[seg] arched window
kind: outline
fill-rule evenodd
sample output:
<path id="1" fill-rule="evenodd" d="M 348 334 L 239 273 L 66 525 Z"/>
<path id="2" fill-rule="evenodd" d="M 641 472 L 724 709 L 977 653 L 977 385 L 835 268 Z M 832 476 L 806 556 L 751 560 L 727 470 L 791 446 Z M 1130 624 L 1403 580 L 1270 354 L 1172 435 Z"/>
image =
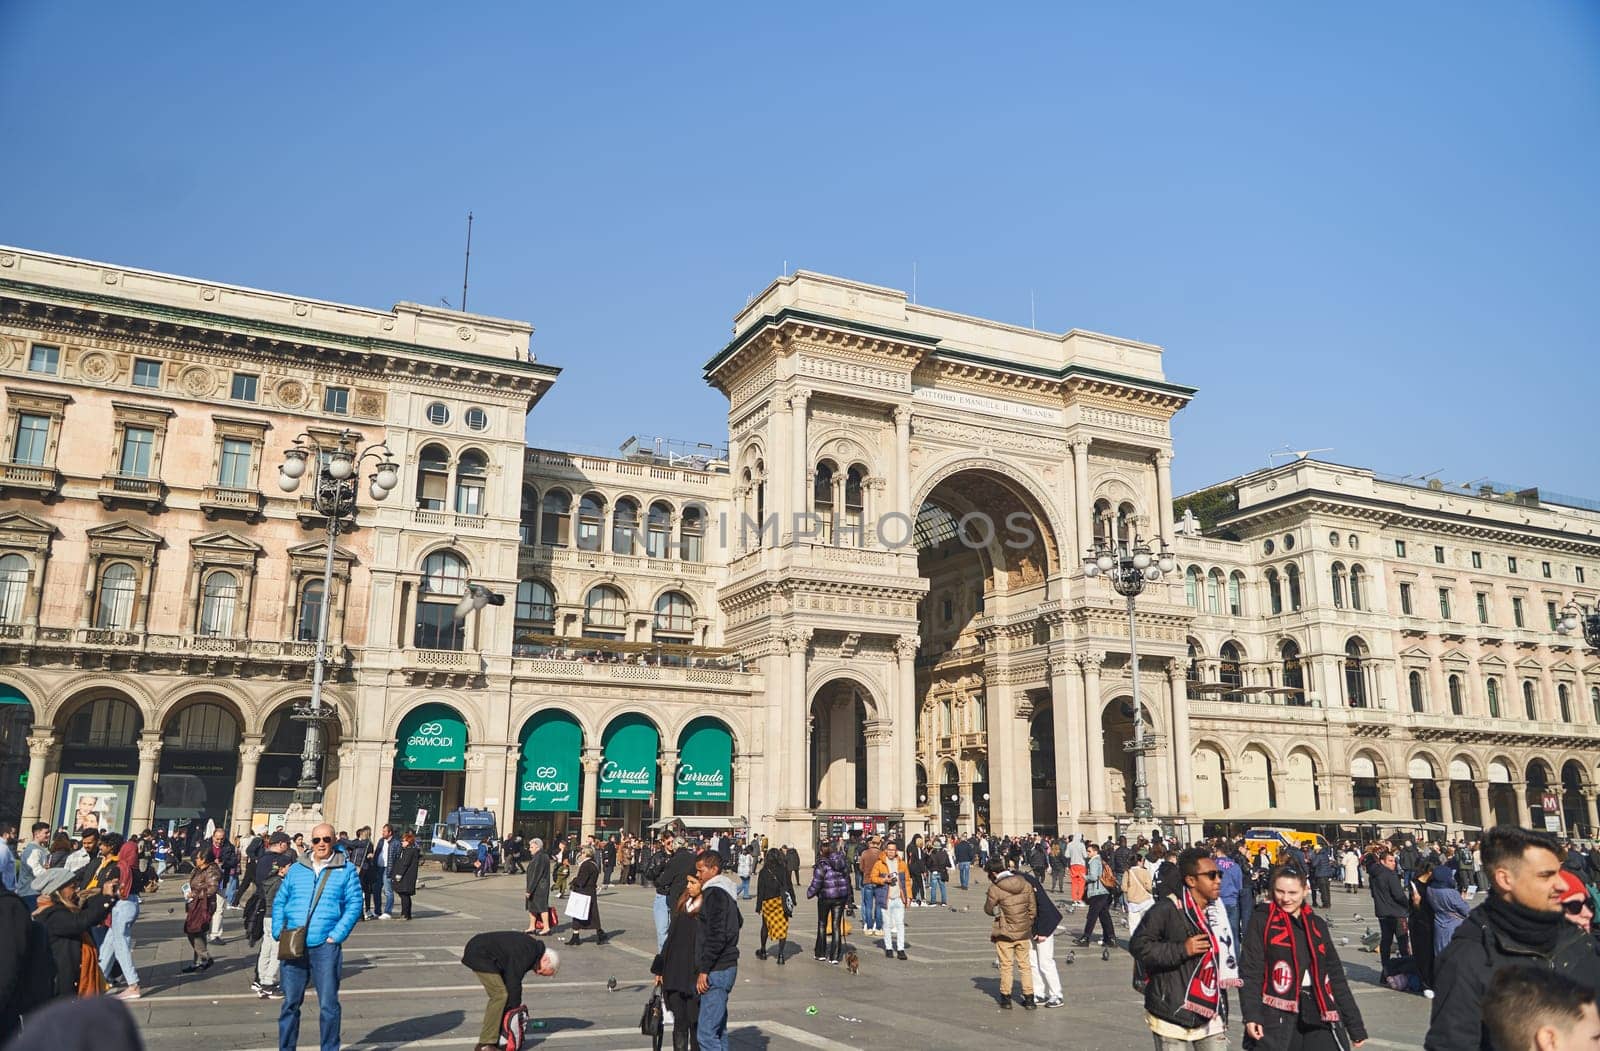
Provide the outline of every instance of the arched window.
<path id="1" fill-rule="evenodd" d="M 1413 670 L 1409 673 L 1408 680 L 1410 698 L 1412 712 L 1421 713 L 1425 711 L 1423 688 L 1423 679 L 1420 671 Z"/>
<path id="2" fill-rule="evenodd" d="M 1187 569 L 1185 576 L 1185 596 L 1186 602 L 1192 609 L 1200 610 L 1200 596 L 1202 572 L 1199 566 L 1192 566 Z"/>
<path id="3" fill-rule="evenodd" d="M 522 490 L 519 517 L 520 526 L 519 531 L 520 543 L 527 545 L 537 544 L 538 514 L 539 503 L 537 490 L 531 486 L 523 486 Z"/>
<path id="4" fill-rule="evenodd" d="M 1120 542 L 1130 545 L 1134 542 L 1137 523 L 1137 513 L 1135 507 L 1130 503 L 1124 503 L 1118 507 L 1117 518 L 1117 537 Z"/>
<path id="5" fill-rule="evenodd" d="M 1268 592 L 1270 612 L 1274 615 L 1280 615 L 1283 611 L 1282 595 L 1278 572 L 1274 569 L 1267 569 L 1265 577 Z"/>
<path id="6" fill-rule="evenodd" d="M 11 553 L 0 557 L 0 623 L 17 624 L 22 621 L 26 602 L 28 578 L 28 562 L 21 554 Z"/>
<path id="7" fill-rule="evenodd" d="M 648 512 L 646 544 L 649 557 L 659 559 L 669 558 L 672 510 L 668 504 L 658 501 L 651 505 Z"/>
<path id="8" fill-rule="evenodd" d="M 1107 500 L 1103 499 L 1096 501 L 1093 510 L 1093 530 L 1096 547 L 1104 546 L 1111 537 L 1110 524 L 1113 516 L 1110 504 Z"/>
<path id="9" fill-rule="evenodd" d="M 173 719 L 169 721 L 164 736 L 163 747 L 175 750 L 230 752 L 236 750 L 239 744 L 239 725 L 232 712 L 220 705 L 200 702 L 186 707 Z"/>
<path id="10" fill-rule="evenodd" d="M 850 546 L 861 546 L 863 542 L 864 516 L 864 493 L 865 471 L 861 466 L 852 466 L 846 476 L 844 496 L 844 513 L 840 543 Z"/>
<path id="11" fill-rule="evenodd" d="M 766 516 L 765 511 L 765 473 L 763 460 L 757 460 L 756 467 L 755 494 L 755 517 L 757 534 L 755 546 L 760 547 L 764 542 Z"/>
<path id="12" fill-rule="evenodd" d="M 318 637 L 321 624 L 325 594 L 323 581 L 316 579 L 308 581 L 302 586 L 296 620 L 296 640 L 303 642 L 314 642 Z"/>
<path id="13" fill-rule="evenodd" d="M 1527 719 L 1531 721 L 1537 719 L 1537 701 L 1534 683 L 1530 680 L 1524 680 L 1522 686 L 1525 715 Z"/>
<path id="14" fill-rule="evenodd" d="M 705 517 L 701 508 L 691 505 L 684 508 L 680 514 L 681 555 L 682 561 L 697 563 L 703 560 L 703 544 L 705 528 Z"/>
<path id="15" fill-rule="evenodd" d="M 1350 571 L 1350 582 L 1349 587 L 1350 605 L 1353 610 L 1363 610 L 1364 569 L 1359 565 L 1353 565 Z"/>
<path id="16" fill-rule="evenodd" d="M 598 494 L 590 493 L 580 498 L 579 504 L 576 546 L 578 550 L 596 552 L 601 551 L 604 513 L 604 501 Z"/>
<path id="17" fill-rule="evenodd" d="M 1464 704 L 1461 680 L 1459 676 L 1451 674 L 1447 680 L 1447 688 L 1449 696 L 1449 701 L 1452 714 L 1459 716 L 1464 714 Z"/>
<path id="18" fill-rule="evenodd" d="M 1343 609 L 1345 604 L 1344 590 L 1345 566 L 1339 562 L 1334 562 L 1330 571 L 1332 590 L 1332 599 L 1335 609 Z"/>
<path id="19" fill-rule="evenodd" d="M 1600 687 L 1593 687 L 1591 690 L 1591 701 L 1592 713 L 1597 723 L 1600 723 Z"/>
<path id="20" fill-rule="evenodd" d="M 1489 713 L 1492 718 L 1499 718 L 1501 714 L 1498 680 L 1490 676 L 1485 683 Z"/>
<path id="21" fill-rule="evenodd" d="M 1302 604 L 1299 569 L 1296 564 L 1290 563 L 1285 569 L 1288 590 L 1289 606 L 1291 613 L 1301 610 Z"/>
<path id="22" fill-rule="evenodd" d="M 1200 654 L 1198 646 L 1194 639 L 1189 639 L 1187 649 L 1186 684 L 1187 694 L 1190 699 L 1200 699 L 1200 694 L 1197 688 L 1202 682 L 1203 678 L 1200 666 Z"/>
<path id="23" fill-rule="evenodd" d="M 414 646 L 420 649 L 460 650 L 464 649 L 465 619 L 457 620 L 455 613 L 457 603 L 466 592 L 467 568 L 465 561 L 452 550 L 431 553 L 423 561 L 416 608 Z"/>
<path id="24" fill-rule="evenodd" d="M 470 451 L 463 454 L 458 463 L 455 496 L 455 512 L 462 515 L 481 516 L 487 513 L 484 498 L 487 473 L 487 463 L 483 453 Z"/>
<path id="25" fill-rule="evenodd" d="M 1243 687 L 1242 658 L 1240 649 L 1234 642 L 1227 642 L 1220 648 L 1219 679 L 1224 685 L 1234 688 Z M 1224 699 L 1231 700 L 1241 699 L 1238 693 L 1229 693 L 1224 695 Z"/>
<path id="26" fill-rule="evenodd" d="M 1358 639 L 1353 638 L 1347 642 L 1345 649 L 1346 656 L 1345 667 L 1346 691 L 1350 707 L 1364 708 L 1368 707 L 1368 698 L 1365 677 L 1364 659 L 1365 647 Z"/>
<path id="27" fill-rule="evenodd" d="M 109 564 L 102 573 L 97 599 L 96 627 L 104 629 L 127 630 L 131 627 L 137 576 L 133 566 L 123 561 Z"/>
<path id="28" fill-rule="evenodd" d="M 418 456 L 417 481 L 417 507 L 422 510 L 445 511 L 448 489 L 449 455 L 445 448 L 437 444 L 429 444 L 422 449 Z"/>
<path id="29" fill-rule="evenodd" d="M 1221 614 L 1221 595 L 1223 588 L 1223 576 L 1221 570 L 1213 568 L 1207 576 L 1206 589 L 1206 608 L 1208 613 Z"/>
<path id="30" fill-rule="evenodd" d="M 541 542 L 546 546 L 567 547 L 570 541 L 570 526 L 571 496 L 565 490 L 553 489 L 546 493 L 543 501 L 541 520 Z"/>
<path id="31" fill-rule="evenodd" d="M 824 461 L 816 465 L 813 482 L 813 510 L 818 520 L 814 525 L 819 541 L 823 543 L 831 543 L 834 535 L 834 467 L 830 462 Z"/>
<path id="32" fill-rule="evenodd" d="M 621 640 L 626 629 L 626 601 L 622 591 L 610 585 L 600 585 L 590 589 L 585 599 L 583 634 L 586 637 Z"/>
<path id="33" fill-rule="evenodd" d="M 1561 720 L 1567 723 L 1572 722 L 1572 717 L 1569 687 L 1563 683 L 1557 685 L 1558 703 Z"/>
<path id="34" fill-rule="evenodd" d="M 661 595 L 656 601 L 654 610 L 653 629 L 655 641 L 678 643 L 688 643 L 691 639 L 693 628 L 693 606 L 688 597 L 681 592 L 670 591 Z"/>
<path id="35" fill-rule="evenodd" d="M 612 552 L 623 555 L 632 555 L 639 526 L 639 506 L 632 498 L 621 498 L 614 504 L 612 546 Z"/>
<path id="36" fill-rule="evenodd" d="M 1293 640 L 1286 640 L 1281 644 L 1280 651 L 1282 665 L 1283 687 L 1301 692 L 1286 695 L 1286 704 L 1304 704 L 1304 676 L 1299 647 Z"/>
<path id="37" fill-rule="evenodd" d="M 531 625 L 551 625 L 555 618 L 554 593 L 550 586 L 543 581 L 535 579 L 528 579 L 519 582 L 516 599 L 515 620 L 520 624 L 525 622 Z"/>
<path id="38" fill-rule="evenodd" d="M 199 617 L 198 634 L 204 636 L 230 636 L 234 634 L 234 620 L 238 590 L 238 579 L 232 572 L 216 571 L 206 577 L 203 585 Z"/>

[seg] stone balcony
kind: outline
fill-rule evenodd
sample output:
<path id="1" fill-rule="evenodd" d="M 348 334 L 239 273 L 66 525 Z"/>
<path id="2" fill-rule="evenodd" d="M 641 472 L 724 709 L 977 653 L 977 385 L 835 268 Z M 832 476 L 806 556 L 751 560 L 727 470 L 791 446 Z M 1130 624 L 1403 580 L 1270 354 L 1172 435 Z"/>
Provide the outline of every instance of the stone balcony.
<path id="1" fill-rule="evenodd" d="M 206 485 L 202 491 L 199 507 L 208 519 L 213 520 L 226 516 L 237 516 L 251 522 L 257 521 L 260 517 L 265 504 L 263 493 L 255 489 L 230 487 L 218 485 Z"/>
<path id="2" fill-rule="evenodd" d="M 97 496 L 108 509 L 130 506 L 153 510 L 161 506 L 165 498 L 165 487 L 159 478 L 135 476 L 107 473 L 101 478 Z"/>
<path id="3" fill-rule="evenodd" d="M 625 555 L 604 551 L 589 551 L 540 545 L 531 546 L 525 545 L 519 549 L 519 576 L 550 569 L 563 569 L 602 570 L 620 573 L 654 572 L 687 578 L 706 578 L 714 572 L 715 567 L 706 563 L 654 558 L 644 555 Z"/>
<path id="4" fill-rule="evenodd" d="M 28 494 L 51 496 L 60 493 L 62 475 L 53 466 L 24 464 L 0 460 L 0 497 L 10 497 Z"/>
<path id="5" fill-rule="evenodd" d="M 43 664 L 62 662 L 81 666 L 128 667 L 190 671 L 197 667 L 215 667 L 217 661 L 228 662 L 236 671 L 248 666 L 278 666 L 279 673 L 291 678 L 308 674 L 316 650 L 315 642 L 220 637 L 91 627 L 66 627 L 0 624 L 0 648 L 27 650 L 29 660 Z M 349 669 L 357 656 L 343 645 L 329 644 L 327 660 L 331 669 Z M 201 660 L 205 665 L 192 665 Z"/>
<path id="6" fill-rule="evenodd" d="M 411 518 L 414 524 L 435 528 L 448 529 L 466 529 L 476 531 L 484 531 L 488 526 L 490 521 L 486 516 L 413 508 L 411 512 Z"/>
<path id="7" fill-rule="evenodd" d="M 517 678 L 567 682 L 607 683 L 622 686 L 644 683 L 657 687 L 685 689 L 706 689 L 745 694 L 762 690 L 762 677 L 756 672 L 714 667 L 640 664 L 629 662 L 600 662 L 542 657 L 514 657 L 512 661 L 512 675 Z"/>

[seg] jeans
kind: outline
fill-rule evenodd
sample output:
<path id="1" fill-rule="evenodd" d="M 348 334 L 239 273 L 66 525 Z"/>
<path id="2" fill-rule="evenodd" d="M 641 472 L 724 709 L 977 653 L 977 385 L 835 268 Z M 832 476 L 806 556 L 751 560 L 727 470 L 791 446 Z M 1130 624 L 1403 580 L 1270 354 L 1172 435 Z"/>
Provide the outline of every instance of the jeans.
<path id="1" fill-rule="evenodd" d="M 223 896 L 227 904 L 231 906 L 236 905 L 239 891 L 239 880 L 237 875 L 230 875 L 227 880 L 223 892 Z"/>
<path id="2" fill-rule="evenodd" d="M 656 894 L 653 899 L 653 913 L 657 938 L 658 952 L 663 948 L 671 918 L 671 912 L 666 895 Z"/>
<path id="3" fill-rule="evenodd" d="M 387 869 L 381 869 L 380 878 L 382 888 L 383 904 L 382 915 L 392 914 L 394 898 L 394 886 Z"/>
<path id="4" fill-rule="evenodd" d="M 1223 903 L 1233 936 L 1235 945 L 1240 944 L 1241 927 L 1240 908 L 1237 901 Z"/>
<path id="5" fill-rule="evenodd" d="M 945 878 L 939 872 L 929 872 L 927 879 L 928 883 L 927 890 L 927 904 L 948 904 Z"/>
<path id="6" fill-rule="evenodd" d="M 897 949 L 903 951 L 905 946 L 906 905 L 898 895 L 889 899 L 884 910 L 885 923 L 883 943 L 885 949 Z"/>
<path id="7" fill-rule="evenodd" d="M 271 936 L 271 916 L 269 912 L 264 917 L 263 936 L 261 940 L 256 967 L 256 980 L 262 987 L 276 987 L 279 983 L 281 966 L 278 957 L 277 940 Z"/>
<path id="8" fill-rule="evenodd" d="M 117 902 L 112 909 L 110 926 L 100 951 L 100 964 L 102 972 L 108 976 L 113 960 L 121 968 L 122 976 L 129 986 L 139 985 L 138 973 L 133 963 L 132 954 L 131 930 L 140 913 L 140 898 L 136 895 Z"/>
<path id="9" fill-rule="evenodd" d="M 303 998 L 308 984 L 314 985 L 319 1003 L 320 1045 L 322 1051 L 340 1051 L 341 1008 L 338 999 L 339 980 L 342 967 L 342 945 L 334 943 L 309 946 L 305 960 L 283 962 L 281 969 L 282 990 L 284 995 L 279 1021 L 279 1051 L 290 1051 L 297 1047 Z"/>
<path id="10" fill-rule="evenodd" d="M 1030 942 L 1031 964 L 1030 970 L 1034 988 L 1038 995 L 1046 999 L 1062 999 L 1062 988 L 1057 965 L 1053 955 L 1054 943 L 1054 934 L 1041 940 L 1034 939 Z"/>
<path id="11" fill-rule="evenodd" d="M 862 925 L 865 930 L 876 930 L 880 928 L 879 904 L 876 894 L 877 888 L 869 884 L 863 884 L 861 889 L 862 897 Z"/>
<path id="12" fill-rule="evenodd" d="M 972 863 L 964 861 L 957 863 L 961 890 L 965 890 L 969 889 Z"/>
<path id="13" fill-rule="evenodd" d="M 727 1045 L 728 999 L 736 981 L 737 965 L 723 969 L 710 972 L 707 977 L 709 989 L 701 995 L 697 1031 L 699 1045 L 702 1051 L 726 1051 Z"/>
<path id="14" fill-rule="evenodd" d="M 741 900 L 747 900 L 751 897 L 750 890 L 750 876 L 741 876 L 739 879 L 739 890 L 738 895 Z"/>

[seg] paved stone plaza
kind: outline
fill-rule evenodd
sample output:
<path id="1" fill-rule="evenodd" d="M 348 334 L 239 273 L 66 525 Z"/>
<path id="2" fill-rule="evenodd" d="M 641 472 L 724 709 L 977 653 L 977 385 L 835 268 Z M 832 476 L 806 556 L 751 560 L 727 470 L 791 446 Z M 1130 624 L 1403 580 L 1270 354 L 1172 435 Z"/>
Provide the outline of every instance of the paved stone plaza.
<path id="1" fill-rule="evenodd" d="M 1103 963 L 1097 949 L 1080 949 L 1069 966 L 1070 938 L 1056 939 L 1067 1003 L 1062 1009 L 1000 1013 L 993 1000 L 997 981 L 979 886 L 951 897 L 966 912 L 929 908 L 909 910 L 907 962 L 885 960 L 880 949 L 858 937 L 860 975 L 814 962 L 809 954 L 815 911 L 804 901 L 796 918 L 807 948 L 782 967 L 753 958 L 759 924 L 747 903 L 738 987 L 731 1002 L 734 1048 L 856 1048 L 872 1044 L 919 1049 L 962 1048 L 1008 1040 L 1089 1050 L 1149 1047 L 1138 996 L 1129 988 L 1130 961 L 1122 950 Z M 482 990 L 458 960 L 472 932 L 524 927 L 520 876 L 475 880 L 428 871 L 414 921 L 363 922 L 346 945 L 343 1036 L 348 1047 L 472 1047 L 483 1008 Z M 215 947 L 218 964 L 203 976 L 180 975 L 177 968 L 187 960 L 174 893 L 149 898 L 138 928 L 137 960 L 147 998 L 132 1003 L 152 1049 L 268 1050 L 276 1045 L 277 1001 L 260 1001 L 249 990 L 254 954 L 244 944 L 238 912 L 227 913 L 224 945 Z M 528 979 L 530 1011 L 545 1026 L 541 1039 L 553 1047 L 634 1048 L 648 1045 L 637 1030 L 655 944 L 649 898 L 644 888 L 628 887 L 601 896 L 601 914 L 616 936 L 609 946 L 563 949 L 563 968 L 553 980 Z M 1429 1002 L 1374 986 L 1375 956 L 1345 946 L 1342 950 L 1376 1049 L 1420 1049 Z M 1364 893 L 1348 898 L 1336 892 L 1332 914 L 1335 933 L 1357 944 L 1371 920 L 1370 898 Z M 316 1047 L 316 1005 L 308 995 L 300 1046 Z"/>

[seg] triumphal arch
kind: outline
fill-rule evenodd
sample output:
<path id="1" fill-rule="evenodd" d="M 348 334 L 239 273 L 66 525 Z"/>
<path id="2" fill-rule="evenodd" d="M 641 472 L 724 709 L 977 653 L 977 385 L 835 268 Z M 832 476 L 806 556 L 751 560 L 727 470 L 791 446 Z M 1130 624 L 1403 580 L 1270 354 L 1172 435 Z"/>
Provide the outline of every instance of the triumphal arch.
<path id="1" fill-rule="evenodd" d="M 821 818 L 852 825 L 903 824 L 906 835 L 933 829 L 1014 833 L 1039 829 L 1108 832 L 1133 809 L 1132 761 L 1124 747 L 1133 717 L 1127 621 L 1120 597 L 1081 571 L 1082 556 L 1097 535 L 1120 534 L 1172 541 L 1169 422 L 1195 391 L 1165 380 L 1159 347 L 1087 332 L 1047 333 L 915 305 L 901 292 L 801 270 L 774 282 L 735 318 L 733 339 L 706 365 L 706 380 L 729 397 L 733 513 L 721 524 L 731 566 L 721 596 L 728 644 L 761 661 L 767 684 L 750 818 L 791 843 L 809 843 Z M 1158 819 L 1169 827 L 1192 817 L 1184 645 L 1190 613 L 1180 590 L 1158 583 L 1138 603 L 1142 714 L 1159 742 L 1148 776 Z"/>

